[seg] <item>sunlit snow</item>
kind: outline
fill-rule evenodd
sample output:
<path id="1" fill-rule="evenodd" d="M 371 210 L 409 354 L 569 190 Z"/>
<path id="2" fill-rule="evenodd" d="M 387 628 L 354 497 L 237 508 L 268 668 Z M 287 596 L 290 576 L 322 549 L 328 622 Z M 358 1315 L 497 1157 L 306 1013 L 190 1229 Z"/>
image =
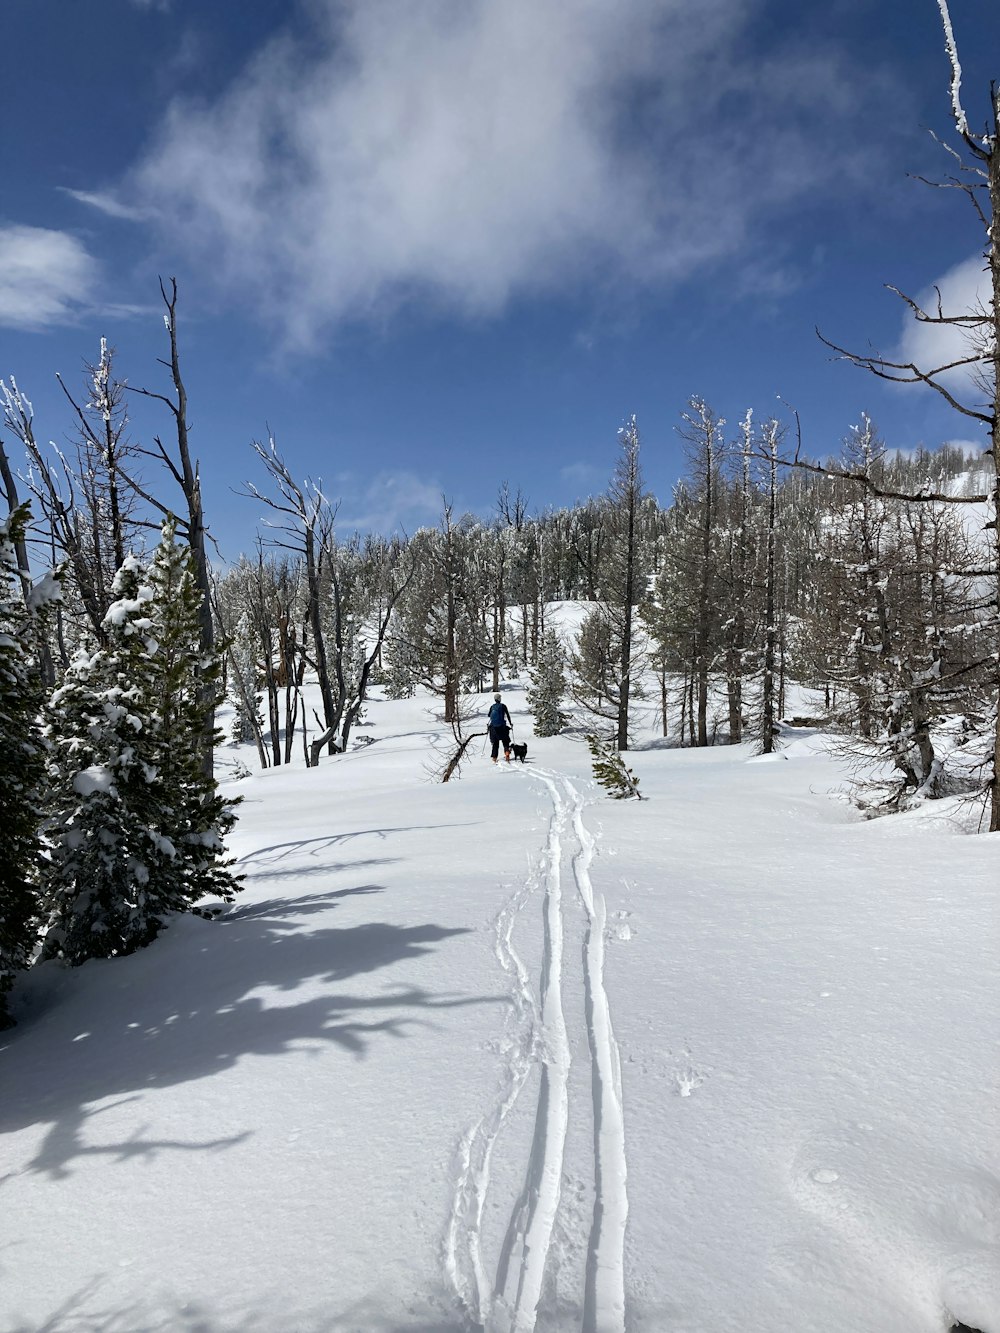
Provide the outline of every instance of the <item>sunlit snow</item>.
<path id="1" fill-rule="evenodd" d="M 244 800 L 232 842 L 247 888 L 216 922 L 179 917 L 152 947 L 128 959 L 36 968 L 13 994 L 18 1027 L 0 1037 L 0 1326 L 5 1330 L 322 1333 L 332 1330 L 623 1329 L 663 1333 L 943 1333 L 957 1320 L 998 1333 L 1000 996 L 995 983 L 997 839 L 965 836 L 962 808 L 939 800 L 912 814 L 864 823 L 840 793 L 844 775 L 822 735 L 790 733 L 777 761 L 754 763 L 749 747 L 676 751 L 658 742 L 652 714 L 630 759 L 647 801 L 613 802 L 594 786 L 580 739 L 534 739 L 519 687 L 504 690 L 528 763 L 494 768 L 476 741 L 457 782 L 434 781 L 450 742 L 432 698 L 370 703 L 363 746 L 316 769 L 273 769 L 230 784 Z M 219 764 L 256 766 L 253 751 L 224 746 Z"/>

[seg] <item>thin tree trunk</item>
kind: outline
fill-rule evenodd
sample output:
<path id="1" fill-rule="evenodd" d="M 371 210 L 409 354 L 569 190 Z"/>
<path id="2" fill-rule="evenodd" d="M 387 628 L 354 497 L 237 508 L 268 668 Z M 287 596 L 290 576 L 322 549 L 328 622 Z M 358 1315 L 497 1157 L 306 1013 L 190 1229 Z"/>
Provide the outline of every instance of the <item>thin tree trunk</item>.
<path id="1" fill-rule="evenodd" d="M 0 440 L 0 478 L 3 482 L 9 513 L 13 513 L 20 505 L 19 495 L 14 475 L 9 463 L 3 440 Z M 18 566 L 18 574 L 24 600 L 27 606 L 32 586 L 28 549 L 24 535 L 20 532 L 15 541 L 15 554 Z M 37 641 L 39 671 L 43 684 L 50 689 L 55 683 L 55 669 L 50 648 L 43 636 L 39 635 Z"/>
<path id="2" fill-rule="evenodd" d="M 500 617 L 499 606 L 494 602 L 492 613 L 492 689 L 495 693 L 500 688 L 500 659 L 501 655 L 500 634 Z"/>
<path id="3" fill-rule="evenodd" d="M 627 518 L 626 571 L 622 625 L 619 702 L 617 724 L 617 747 L 620 752 L 628 749 L 629 706 L 630 702 L 633 605 L 636 554 L 635 547 L 635 514 L 636 500 L 633 488 L 630 498 Z"/>
<path id="4" fill-rule="evenodd" d="M 1000 227 L 1000 85 L 991 89 L 993 107 L 993 133 L 988 165 L 988 183 L 990 202 L 989 259 L 992 282 L 992 336 L 993 392 L 991 435 L 991 450 L 995 472 L 993 491 L 993 551 L 997 591 L 997 647 L 1000 651 L 1000 236 L 997 231 Z M 990 832 L 1000 831 L 1000 653 L 997 654 L 998 669 L 994 684 L 994 693 L 997 712 L 994 734 Z"/>
<path id="5" fill-rule="evenodd" d="M 775 713 L 774 676 L 777 638 L 776 617 L 776 579 L 775 556 L 777 487 L 776 477 L 777 465 L 777 441 L 773 436 L 765 441 L 765 447 L 768 451 L 769 463 L 768 522 L 766 553 L 766 576 L 765 637 L 762 694 L 763 709 L 761 747 L 764 754 L 773 752 L 775 745 Z"/>
<path id="6" fill-rule="evenodd" d="M 196 581 L 201 600 L 199 609 L 200 645 L 203 656 L 209 658 L 214 655 L 215 641 L 211 602 L 211 588 L 199 469 L 191 457 L 187 416 L 187 395 L 180 368 L 176 323 L 177 289 L 176 279 L 170 279 L 170 295 L 161 279 L 160 288 L 168 313 L 167 321 L 170 347 L 170 369 L 176 395 L 176 404 L 170 404 L 175 419 L 178 453 L 179 469 L 170 465 L 180 482 L 188 507 L 187 536 L 194 560 Z M 202 768 L 206 777 L 211 778 L 214 772 L 215 690 L 209 681 L 200 686 L 200 700 L 203 710 L 202 733 Z"/>

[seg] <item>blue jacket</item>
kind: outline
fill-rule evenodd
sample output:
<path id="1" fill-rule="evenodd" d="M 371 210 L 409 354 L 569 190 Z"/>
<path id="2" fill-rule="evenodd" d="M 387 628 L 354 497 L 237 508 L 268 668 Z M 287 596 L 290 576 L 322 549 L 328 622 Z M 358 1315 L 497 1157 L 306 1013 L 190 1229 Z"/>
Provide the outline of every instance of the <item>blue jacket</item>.
<path id="1" fill-rule="evenodd" d="M 509 728 L 512 726 L 511 719 L 508 711 L 506 705 L 499 701 L 495 701 L 492 705 L 489 711 L 489 726 L 492 728 L 500 728 L 505 726 Z"/>

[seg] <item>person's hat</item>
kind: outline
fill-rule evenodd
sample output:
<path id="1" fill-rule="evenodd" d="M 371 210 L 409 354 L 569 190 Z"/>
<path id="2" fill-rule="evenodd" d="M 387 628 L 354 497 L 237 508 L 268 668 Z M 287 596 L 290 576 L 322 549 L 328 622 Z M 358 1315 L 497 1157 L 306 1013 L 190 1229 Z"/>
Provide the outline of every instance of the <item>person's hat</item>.
<path id="1" fill-rule="evenodd" d="M 501 694 L 498 692 L 494 694 L 494 698 L 497 702 L 501 700 Z"/>

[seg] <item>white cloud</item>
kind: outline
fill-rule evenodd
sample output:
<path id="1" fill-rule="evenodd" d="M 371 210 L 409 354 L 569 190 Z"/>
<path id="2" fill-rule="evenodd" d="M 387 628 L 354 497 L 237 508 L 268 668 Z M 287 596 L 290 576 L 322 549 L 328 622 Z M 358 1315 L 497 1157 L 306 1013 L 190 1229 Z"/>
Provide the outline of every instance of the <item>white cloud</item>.
<path id="1" fill-rule="evenodd" d="M 65 232 L 34 227 L 13 225 L 0 227 L 0 325 L 27 330 L 38 330 L 71 321 L 91 296 L 97 277 L 97 263 L 76 238 Z"/>
<path id="2" fill-rule="evenodd" d="M 494 314 L 513 297 L 577 282 L 670 282 L 744 246 L 749 225 L 793 198 L 832 184 L 843 190 L 864 182 L 867 149 L 844 148 L 844 142 L 873 143 L 873 135 L 842 135 L 846 124 L 859 127 L 885 89 L 821 53 L 775 52 L 747 67 L 739 51 L 757 0 L 576 0 L 570 5 L 524 0 L 308 0 L 318 29 L 308 40 L 282 36 L 271 42 L 214 102 L 178 100 L 171 106 L 155 143 L 128 182 L 134 203 L 160 219 L 171 244 L 190 250 L 213 276 L 281 325 L 288 342 L 308 346 L 325 326 L 344 319 L 380 317 L 414 297 L 471 316 Z"/>
<path id="3" fill-rule="evenodd" d="M 561 468 L 559 472 L 560 479 L 572 487 L 576 488 L 579 493 L 592 494 L 602 489 L 606 486 L 609 474 L 607 469 L 603 470 L 594 464 L 582 461 L 578 461 Z"/>
<path id="4" fill-rule="evenodd" d="M 125 204 L 109 192 L 93 192 L 77 190 L 66 187 L 57 187 L 61 191 L 87 207 L 91 207 L 111 218 L 133 221 L 141 221 L 146 215 L 141 209 Z"/>
<path id="5" fill-rule="evenodd" d="M 352 476 L 348 475 L 340 478 L 345 497 L 338 512 L 337 528 L 340 533 L 376 531 L 385 534 L 404 530 L 411 533 L 419 526 L 435 525 L 441 515 L 444 501 L 442 489 L 407 471 L 380 472 L 359 492 L 351 493 Z"/>
<path id="6" fill-rule="evenodd" d="M 935 325 L 916 320 L 908 310 L 905 316 L 899 344 L 886 358 L 894 362 L 912 364 L 925 371 L 950 364 L 974 353 L 983 332 L 952 325 Z M 930 315 L 937 315 L 939 294 L 942 312 L 947 316 L 987 311 L 993 302 L 991 281 L 983 256 L 978 253 L 955 266 L 914 298 L 919 306 Z M 973 366 L 946 372 L 938 377 L 949 390 L 960 395 L 977 394 L 981 372 Z"/>

